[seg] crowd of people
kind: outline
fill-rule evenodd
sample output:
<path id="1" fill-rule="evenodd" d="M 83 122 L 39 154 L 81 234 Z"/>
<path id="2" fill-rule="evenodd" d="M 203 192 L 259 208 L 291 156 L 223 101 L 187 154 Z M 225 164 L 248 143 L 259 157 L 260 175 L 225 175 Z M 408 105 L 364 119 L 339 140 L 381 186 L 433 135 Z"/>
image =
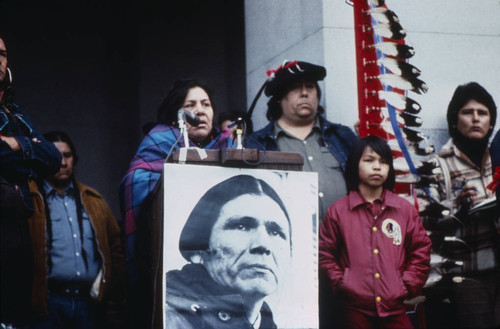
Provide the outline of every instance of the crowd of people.
<path id="1" fill-rule="evenodd" d="M 304 160 L 303 171 L 318 173 L 318 213 L 314 221 L 318 224 L 319 328 L 411 328 L 416 322 L 407 315 L 408 301 L 418 299 L 425 307 L 425 320 L 416 325 L 430 327 L 500 328 L 500 207 L 494 201 L 481 208 L 483 202 L 499 191 L 500 169 L 499 133 L 490 144 L 496 120 L 496 106 L 490 94 L 475 81 L 458 86 L 449 104 L 447 115 L 450 138 L 439 153 L 426 160 L 438 168 L 425 178 L 429 184 L 418 186 L 418 206 L 395 194 L 396 177 L 391 149 L 385 140 L 374 136 L 359 138 L 352 128 L 326 120 L 319 83 L 328 75 L 325 67 L 302 61 L 286 61 L 272 73 L 265 86 L 268 125 L 243 137 L 243 148 L 300 153 Z M 149 224 L 152 217 L 152 198 L 167 160 L 175 150 L 184 147 L 211 149 L 235 148 L 235 129 L 242 119 L 234 113 L 217 114 L 211 87 L 195 79 L 178 80 L 159 106 L 156 122 L 145 129 L 145 134 L 119 186 L 121 214 L 117 221 L 101 193 L 76 179 L 74 169 L 79 160 L 74 143 L 67 133 L 58 130 L 40 134 L 24 111 L 13 101 L 5 41 L 0 34 L 0 111 L 1 319 L 2 328 L 148 328 L 151 324 L 151 251 Z M 202 196 L 188 217 L 179 240 L 179 251 L 188 263 L 181 269 L 167 272 L 165 317 L 170 328 L 277 328 L 272 311 L 264 299 L 275 291 L 292 249 L 290 216 L 277 191 L 264 181 L 248 175 L 237 175 L 215 185 Z M 180 128 L 179 108 L 198 119 Z"/>

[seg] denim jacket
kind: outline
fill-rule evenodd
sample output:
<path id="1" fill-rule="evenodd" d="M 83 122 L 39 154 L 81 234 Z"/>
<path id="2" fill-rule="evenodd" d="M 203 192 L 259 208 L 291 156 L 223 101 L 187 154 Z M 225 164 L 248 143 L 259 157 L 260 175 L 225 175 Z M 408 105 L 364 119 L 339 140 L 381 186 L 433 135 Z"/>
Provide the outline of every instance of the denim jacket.
<path id="1" fill-rule="evenodd" d="M 49 142 L 35 129 L 30 119 L 19 106 L 14 104 L 10 115 L 7 114 L 4 109 L 0 109 L 0 133 L 4 136 L 13 136 L 20 145 L 22 151 L 13 151 L 6 142 L 0 140 L 0 173 L 9 183 L 18 185 L 25 201 L 29 208 L 33 208 L 28 187 L 28 181 L 41 177 L 47 177 L 57 173 L 61 164 L 61 155 L 59 151 L 53 143 Z"/>
<path id="2" fill-rule="evenodd" d="M 8 186 L 10 191 L 19 191 L 20 195 L 15 199 L 21 201 L 11 211 L 6 214 L 2 202 L 10 202 L 0 198 L 1 239 L 0 243 L 1 264 L 0 268 L 2 300 L 1 322 L 12 322 L 21 326 L 28 319 L 26 310 L 28 310 L 31 302 L 31 293 L 33 258 L 27 218 L 33 210 L 33 205 L 29 191 L 28 183 L 31 179 L 52 175 L 59 170 L 61 163 L 61 154 L 54 144 L 45 140 L 42 135 L 35 130 L 30 120 L 18 106 L 10 104 L 8 107 L 1 102 L 0 107 L 0 136 L 13 136 L 20 145 L 21 150 L 14 151 L 5 140 L 0 140 L 0 175 L 3 179 L 4 186 Z"/>
<path id="3" fill-rule="evenodd" d="M 345 171 L 345 164 L 349 151 L 358 138 L 351 129 L 346 126 L 329 122 L 322 115 L 318 115 L 320 122 L 321 130 L 321 134 L 324 144 L 341 165 L 343 171 Z M 262 149 L 272 151 L 278 151 L 276 137 L 274 133 L 274 126 L 275 122 L 271 121 L 269 124 L 260 130 L 253 133 L 251 135 L 244 139 L 245 147 L 251 149 Z"/>

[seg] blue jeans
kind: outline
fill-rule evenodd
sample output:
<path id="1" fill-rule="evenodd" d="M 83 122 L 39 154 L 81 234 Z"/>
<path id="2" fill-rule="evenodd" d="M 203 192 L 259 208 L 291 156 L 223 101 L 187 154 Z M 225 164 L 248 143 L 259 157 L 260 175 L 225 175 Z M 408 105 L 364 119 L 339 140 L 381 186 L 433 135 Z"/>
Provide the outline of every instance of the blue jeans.
<path id="1" fill-rule="evenodd" d="M 70 296 L 54 293 L 50 293 L 48 304 L 48 315 L 35 321 L 31 324 L 30 328 L 35 329 L 92 329 L 97 328 L 97 311 L 96 306 L 90 297 L 82 296 Z"/>

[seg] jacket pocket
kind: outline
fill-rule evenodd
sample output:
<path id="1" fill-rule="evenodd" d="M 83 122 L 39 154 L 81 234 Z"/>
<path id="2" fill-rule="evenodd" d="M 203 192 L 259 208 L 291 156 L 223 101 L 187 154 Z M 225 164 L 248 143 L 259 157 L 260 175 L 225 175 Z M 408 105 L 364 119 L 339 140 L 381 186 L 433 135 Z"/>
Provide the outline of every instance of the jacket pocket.
<path id="1" fill-rule="evenodd" d="M 403 300 L 406 299 L 409 295 L 409 293 L 407 289 L 401 276 L 399 276 L 400 287 L 400 294 L 397 296 L 395 297 L 399 300 Z"/>
<path id="2" fill-rule="evenodd" d="M 350 270 L 347 266 L 344 270 L 343 279 L 342 277 L 342 282 L 339 287 L 339 291 L 342 295 L 346 296 L 350 296 L 352 293 L 350 288 L 349 287 L 350 274 Z"/>

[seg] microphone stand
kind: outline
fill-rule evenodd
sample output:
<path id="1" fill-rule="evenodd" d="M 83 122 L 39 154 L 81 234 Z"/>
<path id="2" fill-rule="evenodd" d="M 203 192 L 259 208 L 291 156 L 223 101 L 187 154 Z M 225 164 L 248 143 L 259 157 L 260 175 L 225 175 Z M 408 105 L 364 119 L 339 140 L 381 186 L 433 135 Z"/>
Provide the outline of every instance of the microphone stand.
<path id="1" fill-rule="evenodd" d="M 242 129 L 238 127 L 236 130 L 237 145 L 236 149 L 243 149 L 242 142 L 242 137 L 243 131 Z"/>
<path id="2" fill-rule="evenodd" d="M 180 147 L 179 158 L 179 163 L 185 163 L 186 161 L 188 149 L 190 149 L 189 144 L 189 140 L 188 136 L 187 125 L 186 126 L 187 120 L 193 126 L 197 126 L 199 123 L 199 118 L 183 109 L 179 109 L 177 114 L 178 120 L 178 125 L 180 133 L 184 140 L 184 147 Z M 197 147 L 190 148 L 196 150 L 201 160 L 207 157 L 206 151 Z"/>
<path id="3" fill-rule="evenodd" d="M 184 147 L 182 148 L 189 148 L 189 142 L 187 128 L 186 124 L 185 115 L 183 112 L 179 111 L 178 116 L 178 124 L 180 132 L 183 136 L 184 143 Z"/>
<path id="4" fill-rule="evenodd" d="M 236 119 L 236 120 L 229 124 L 227 128 L 229 129 L 235 126 L 236 125 L 237 126 L 236 133 L 236 139 L 237 145 L 236 149 L 243 149 L 242 142 L 242 137 L 243 133 L 242 124 L 245 124 L 245 122 L 243 118 L 240 117 Z"/>

